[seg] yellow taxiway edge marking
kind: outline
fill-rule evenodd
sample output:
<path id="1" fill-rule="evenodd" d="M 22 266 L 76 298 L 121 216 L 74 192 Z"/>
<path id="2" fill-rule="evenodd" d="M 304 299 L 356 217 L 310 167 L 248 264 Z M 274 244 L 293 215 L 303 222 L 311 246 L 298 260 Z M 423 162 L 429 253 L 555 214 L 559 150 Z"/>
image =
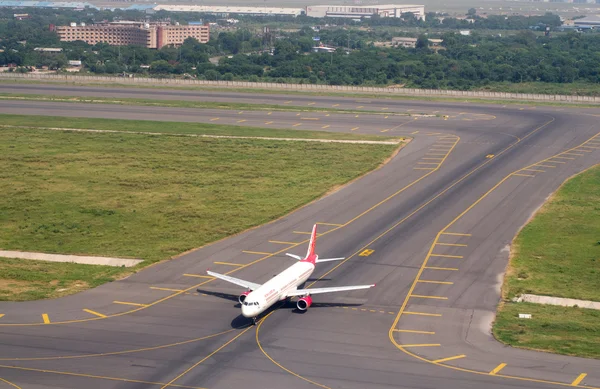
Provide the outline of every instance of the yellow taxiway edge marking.
<path id="1" fill-rule="evenodd" d="M 542 170 L 530 168 L 525 168 L 527 169 L 521 169 L 524 170 L 536 172 L 547 172 L 544 170 Z"/>
<path id="2" fill-rule="evenodd" d="M 310 235 L 313 233 L 311 232 L 297 231 L 293 231 L 293 233 L 297 234 Z M 323 235 L 323 233 L 317 233 L 317 237 Z"/>
<path id="3" fill-rule="evenodd" d="M 216 278 L 211 276 L 206 275 L 188 274 L 184 274 L 182 275 L 187 277 L 204 278 L 211 279 Z"/>
<path id="4" fill-rule="evenodd" d="M 568 157 L 557 156 L 550 158 L 553 159 L 557 159 L 555 158 L 564 159 L 570 160 L 574 160 L 577 158 Z"/>
<path id="5" fill-rule="evenodd" d="M 379 131 L 383 133 L 390 131 L 390 129 L 385 129 L 383 130 Z"/>
<path id="6" fill-rule="evenodd" d="M 460 269 L 456 268 L 452 268 L 438 267 L 428 267 L 430 266 L 426 267 L 423 269 L 436 270 L 454 271 L 458 271 Z"/>
<path id="7" fill-rule="evenodd" d="M 240 119 L 242 120 L 238 120 L 237 123 L 242 123 L 248 121 L 244 119 Z"/>
<path id="8" fill-rule="evenodd" d="M 441 281 L 423 280 L 419 280 L 416 282 L 423 283 L 440 284 L 449 285 L 453 285 L 453 282 Z"/>
<path id="9" fill-rule="evenodd" d="M 313 120 L 317 121 L 321 119 L 318 118 L 310 117 L 304 117 L 300 119 L 303 120 Z"/>
<path id="10" fill-rule="evenodd" d="M 19 389 L 23 389 L 19 386 L 18 386 L 15 384 L 11 382 L 0 377 L 0 382 L 1 382 L 5 383 L 14 388 Z"/>
<path id="11" fill-rule="evenodd" d="M 178 292 L 182 292 L 185 290 L 179 289 L 166 288 L 156 287 L 150 287 L 150 289 L 164 291 Z"/>
<path id="12" fill-rule="evenodd" d="M 590 150 L 585 150 L 580 148 L 585 146 L 579 146 L 581 147 L 577 148 L 578 151 L 590 153 L 593 151 Z"/>
<path id="13" fill-rule="evenodd" d="M 344 225 L 342 224 L 329 223 L 323 222 L 318 222 L 315 224 L 329 226 L 341 227 Z"/>
<path id="14" fill-rule="evenodd" d="M 245 266 L 247 266 L 243 264 L 231 263 L 227 262 L 223 262 L 215 261 L 214 264 L 217 264 L 231 266 L 240 267 Z"/>
<path id="15" fill-rule="evenodd" d="M 549 160 L 554 158 L 556 157 L 553 157 L 551 158 L 546 162 L 555 163 L 561 164 L 565 164 L 568 162 L 562 161 L 557 161 Z"/>
<path id="16" fill-rule="evenodd" d="M 242 114 L 245 112 L 243 111 L 239 111 L 238 114 Z"/>
<path id="17" fill-rule="evenodd" d="M 529 175 L 516 173 L 512 175 L 515 175 L 513 176 L 526 177 L 536 177 L 533 175 Z"/>
<path id="18" fill-rule="evenodd" d="M 429 256 L 433 257 L 437 257 L 452 258 L 461 259 L 464 257 L 462 256 L 453 255 L 439 254 L 432 254 Z"/>
<path id="19" fill-rule="evenodd" d="M 434 332 L 426 331 L 410 330 L 400 329 L 396 329 L 393 331 L 407 333 L 424 334 L 433 335 L 436 333 Z"/>
<path id="20" fill-rule="evenodd" d="M 274 122 L 272 121 L 269 121 L 265 122 L 265 124 L 271 124 Z"/>
<path id="21" fill-rule="evenodd" d="M 302 125 L 301 124 L 301 123 L 297 123 L 292 126 L 295 127 Z"/>
<path id="22" fill-rule="evenodd" d="M 148 306 L 148 304 L 144 304 L 128 302 L 117 301 L 113 301 L 113 303 L 118 304 L 124 305 L 128 305 L 144 307 Z"/>
<path id="23" fill-rule="evenodd" d="M 332 105 L 332 107 L 337 107 L 341 105 L 339 104 L 336 104 Z"/>
<path id="24" fill-rule="evenodd" d="M 417 134 L 419 133 L 418 129 L 417 131 L 415 131 L 411 133 L 412 135 Z"/>
<path id="25" fill-rule="evenodd" d="M 434 317 L 440 317 L 443 315 L 441 314 L 424 313 L 422 312 L 409 312 L 407 311 L 403 313 L 409 315 L 431 316 Z"/>
<path id="26" fill-rule="evenodd" d="M 539 167 L 550 168 L 556 168 L 556 166 L 546 165 L 541 164 L 537 164 L 533 166 Z"/>
<path id="27" fill-rule="evenodd" d="M 410 297 L 419 298 L 434 299 L 445 300 L 449 299 L 447 297 L 437 296 L 431 296 L 419 295 L 411 294 Z"/>
<path id="28" fill-rule="evenodd" d="M 501 363 L 488 374 L 493 375 L 495 375 L 501 371 L 507 364 L 505 363 Z"/>
<path id="29" fill-rule="evenodd" d="M 43 315 L 42 313 L 42 318 L 44 323 L 47 324 L 51 323 L 50 322 L 50 318 L 49 320 L 48 314 L 44 313 Z"/>
<path id="30" fill-rule="evenodd" d="M 220 118 L 217 117 L 215 118 L 210 119 L 210 121 L 216 121 L 220 119 Z"/>
<path id="31" fill-rule="evenodd" d="M 587 375 L 586 373 L 582 373 L 569 385 L 572 386 L 577 386 L 584 380 Z"/>
<path id="32" fill-rule="evenodd" d="M 418 164 L 426 164 L 433 165 L 437 165 L 440 163 L 436 162 L 418 162 Z"/>
<path id="33" fill-rule="evenodd" d="M 270 240 L 267 242 L 272 243 L 288 245 L 296 245 L 300 243 L 296 242 L 292 242 L 280 241 Z"/>
<path id="34" fill-rule="evenodd" d="M 311 105 L 315 105 L 316 103 L 317 102 L 313 102 L 306 104 L 310 106 Z"/>
<path id="35" fill-rule="evenodd" d="M 580 147 L 587 148 L 596 149 L 600 149 L 600 147 L 592 146 L 582 146 Z"/>
<path id="36" fill-rule="evenodd" d="M 4 314 L 0 314 L 0 318 L 4 317 L 6 315 Z"/>
<path id="37" fill-rule="evenodd" d="M 326 125 L 320 128 L 324 129 L 331 127 L 329 126 L 331 125 Z"/>
<path id="38" fill-rule="evenodd" d="M 359 128 L 359 127 L 355 127 L 350 130 L 353 131 L 360 129 Z"/>
<path id="39" fill-rule="evenodd" d="M 446 235 L 461 236 L 465 236 L 469 237 L 473 235 L 472 234 L 460 233 L 444 232 L 441 234 Z"/>
<path id="40" fill-rule="evenodd" d="M 273 253 L 262 252 L 248 251 L 244 251 L 244 250 L 241 252 L 248 254 L 266 255 L 273 255 Z"/>
<path id="41" fill-rule="evenodd" d="M 567 155 L 582 156 L 586 156 L 583 154 L 581 154 L 569 152 L 564 152 L 566 153 L 562 153 L 559 155 Z"/>
<path id="42" fill-rule="evenodd" d="M 434 363 L 441 363 L 449 361 L 459 359 L 461 359 L 467 356 L 465 355 L 455 355 L 457 356 L 449 357 L 432 361 Z"/>
<path id="43" fill-rule="evenodd" d="M 442 345 L 440 344 L 408 344 L 404 345 L 400 345 L 400 347 L 438 347 Z"/>
<path id="44" fill-rule="evenodd" d="M 360 115 L 355 115 L 355 118 L 358 118 L 359 116 Z"/>
<path id="45" fill-rule="evenodd" d="M 434 244 L 444 246 L 466 247 L 468 247 L 468 245 L 464 244 L 446 243 L 441 243 L 437 242 Z"/>
<path id="46" fill-rule="evenodd" d="M 272 115 L 272 112 L 268 112 L 267 115 Z"/>
<path id="47" fill-rule="evenodd" d="M 412 169 L 415 170 L 434 170 L 437 168 L 426 168 L 420 167 L 416 167 Z"/>
<path id="48" fill-rule="evenodd" d="M 83 309 L 83 311 L 91 314 L 102 318 L 106 318 L 107 316 L 97 312 L 87 309 Z"/>

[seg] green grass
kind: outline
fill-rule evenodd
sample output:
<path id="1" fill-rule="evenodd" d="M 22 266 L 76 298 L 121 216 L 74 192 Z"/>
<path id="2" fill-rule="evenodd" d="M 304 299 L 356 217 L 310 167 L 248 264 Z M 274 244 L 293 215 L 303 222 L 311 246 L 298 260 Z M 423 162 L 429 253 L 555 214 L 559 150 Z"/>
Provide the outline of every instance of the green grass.
<path id="1" fill-rule="evenodd" d="M 203 123 L 140 121 L 132 120 L 85 118 L 71 118 L 48 116 L 37 116 L 0 114 L 0 125 L 6 125 L 40 127 L 71 128 L 103 130 L 112 130 L 138 132 L 152 132 L 166 134 L 199 134 L 233 136 L 268 137 L 287 138 L 316 139 L 353 140 L 384 140 L 399 139 L 396 137 L 387 137 L 375 135 L 365 135 L 320 131 L 277 129 L 270 129 L 229 125 L 223 125 Z"/>
<path id="2" fill-rule="evenodd" d="M 520 232 L 513 245 L 513 255 L 504 281 L 503 296 L 506 301 L 500 308 L 494 331 L 499 340 L 515 346 L 539 349 L 562 353 L 600 358 L 600 312 L 592 310 L 517 303 L 511 302 L 512 298 L 523 293 L 589 300 L 600 301 L 600 166 L 596 166 L 566 182 L 553 197 Z M 517 313 L 534 313 L 531 321 L 518 319 Z M 525 332 L 514 332 L 522 328 Z"/>
<path id="3" fill-rule="evenodd" d="M 533 82 L 526 82 L 522 83 L 493 83 L 485 87 L 477 89 L 478 90 L 497 92 L 522 93 L 544 94 L 555 95 L 569 95 L 592 96 L 600 96 L 600 84 L 584 83 L 580 82 L 570 83 L 555 83 Z"/>
<path id="4" fill-rule="evenodd" d="M 503 306 L 497 316 L 493 331 L 496 338 L 505 343 L 515 346 L 561 354 L 600 359 L 600 311 L 588 309 L 584 309 L 523 303 L 516 304 L 511 303 Z M 532 314 L 532 319 L 517 319 L 519 313 L 527 313 Z"/>
<path id="5" fill-rule="evenodd" d="M 0 133 L 0 186 L 4 189 L 0 201 L 0 249 L 141 258 L 146 261 L 133 270 L 264 223 L 286 214 L 346 182 L 377 167 L 395 150 L 398 146 L 233 139 L 219 139 L 127 134 L 62 132 L 34 129 L 1 128 Z M 67 294 L 103 283 L 128 273 L 132 269 L 50 263 L 0 259 L 0 300 L 28 300 Z M 65 125 L 81 128 L 82 122 L 77 119 L 62 119 L 69 123 L 58 123 L 33 117 L 29 119 L 48 126 Z M 156 128 L 174 130 L 178 123 L 153 123 Z M 108 127 L 112 122 L 93 119 L 99 123 L 93 127 Z M 109 128 L 118 128 L 119 120 Z M 187 130 L 194 131 L 194 123 Z"/>
<path id="6" fill-rule="evenodd" d="M 307 112 L 355 113 L 367 113 L 377 115 L 411 116 L 418 113 L 416 112 L 411 113 L 407 112 L 403 113 L 395 112 L 391 113 L 378 112 L 362 109 L 342 109 L 306 106 L 296 106 L 292 103 L 284 105 L 282 100 L 282 104 L 258 104 L 240 103 L 197 101 L 175 100 L 165 100 L 121 98 L 66 96 L 31 94 L 0 93 L 0 100 L 6 99 L 8 100 L 15 99 L 31 101 L 79 102 L 85 103 L 148 106 L 187 108 L 214 109 L 241 110 L 264 111 Z"/>

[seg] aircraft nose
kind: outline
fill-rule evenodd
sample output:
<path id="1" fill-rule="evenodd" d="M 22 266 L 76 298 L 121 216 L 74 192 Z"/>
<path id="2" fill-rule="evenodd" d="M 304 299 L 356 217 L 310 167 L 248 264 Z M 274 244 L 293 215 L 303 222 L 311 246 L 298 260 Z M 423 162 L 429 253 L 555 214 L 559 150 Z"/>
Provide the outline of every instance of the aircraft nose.
<path id="1" fill-rule="evenodd" d="M 252 307 L 242 305 L 242 315 L 247 318 L 251 318 L 254 317 L 253 311 Z"/>

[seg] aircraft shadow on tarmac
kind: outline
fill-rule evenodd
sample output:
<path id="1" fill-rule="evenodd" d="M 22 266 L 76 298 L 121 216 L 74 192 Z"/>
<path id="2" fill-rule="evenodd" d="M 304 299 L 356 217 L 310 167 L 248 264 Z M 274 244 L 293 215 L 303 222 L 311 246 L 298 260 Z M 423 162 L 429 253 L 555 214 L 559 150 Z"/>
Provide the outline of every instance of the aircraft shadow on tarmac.
<path id="1" fill-rule="evenodd" d="M 288 309 L 297 314 L 305 314 L 308 310 L 303 311 L 298 309 L 294 300 L 288 298 L 280 303 L 274 305 L 264 312 L 261 316 L 268 315 L 272 310 Z M 217 292 L 201 289 L 197 289 L 197 292 L 203 294 L 216 297 L 235 302 L 236 303 L 233 307 L 238 309 L 242 306 L 239 302 L 239 295 Z M 326 303 L 314 302 L 309 309 L 320 308 L 345 307 L 355 307 L 360 306 L 363 304 L 341 303 Z M 241 315 L 241 314 L 232 320 L 231 325 L 232 328 L 242 328 L 252 324 L 252 320 Z"/>

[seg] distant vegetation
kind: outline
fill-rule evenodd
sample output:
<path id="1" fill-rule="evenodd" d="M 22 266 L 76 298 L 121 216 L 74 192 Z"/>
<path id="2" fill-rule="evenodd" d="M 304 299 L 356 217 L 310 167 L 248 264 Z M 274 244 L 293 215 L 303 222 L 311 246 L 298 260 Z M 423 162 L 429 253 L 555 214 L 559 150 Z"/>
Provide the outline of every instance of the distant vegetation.
<path id="1" fill-rule="evenodd" d="M 325 24 L 324 20 L 301 17 L 293 19 L 294 24 L 304 23 L 305 27 L 296 32 L 273 31 L 265 34 L 242 28 L 236 31 L 214 34 L 207 45 L 189 38 L 182 47 L 153 50 L 135 46 L 113 47 L 106 44 L 88 45 L 82 42 L 59 42 L 56 35 L 48 31 L 48 24 L 66 24 L 71 21 L 92 23 L 102 20 L 151 18 L 155 20 L 169 18 L 183 22 L 202 19 L 206 21 L 215 20 L 213 16 L 190 13 L 167 13 L 162 11 L 150 16 L 138 11 L 82 11 L 31 10 L 32 20 L 13 21 L 11 10 L 0 10 L 0 45 L 4 51 L 0 55 L 0 65 L 17 64 L 17 71 L 27 71 L 26 67 L 47 66 L 51 69 L 63 69 L 69 60 L 82 60 L 84 71 L 99 74 L 133 74 L 138 76 L 181 77 L 215 80 L 236 80 L 344 85 L 402 85 L 408 87 L 467 90 L 485 88 L 496 89 L 498 84 L 531 84 L 555 86 L 557 92 L 574 90 L 562 87 L 575 83 L 592 85 L 582 93 L 593 94 L 600 92 L 595 86 L 600 83 L 600 35 L 573 32 L 551 37 L 542 36 L 531 30 L 560 26 L 559 16 L 550 14 L 532 17 L 519 16 L 503 17 L 490 15 L 484 19 L 471 12 L 472 22 L 446 17 L 441 22 L 430 14 L 425 23 L 409 15 L 402 18 L 373 18 L 363 22 L 369 29 L 357 29 L 354 21 L 329 19 L 327 23 L 347 24 L 346 28 L 330 28 L 315 32 L 310 26 Z M 421 34 L 417 48 L 377 47 L 373 41 L 390 41 L 395 34 L 385 26 L 434 27 L 449 30 L 438 35 L 443 41 L 440 47 L 429 47 L 425 36 Z M 321 42 L 338 48 L 334 53 L 310 53 L 318 35 Z M 478 34 L 478 29 L 523 30 L 507 36 Z M 57 55 L 35 52 L 34 47 L 63 47 L 63 53 Z M 272 19 L 241 17 L 245 21 L 289 20 L 283 17 Z M 462 36 L 456 29 L 472 29 L 470 36 Z M 212 57 L 220 57 L 218 66 L 208 60 Z"/>

